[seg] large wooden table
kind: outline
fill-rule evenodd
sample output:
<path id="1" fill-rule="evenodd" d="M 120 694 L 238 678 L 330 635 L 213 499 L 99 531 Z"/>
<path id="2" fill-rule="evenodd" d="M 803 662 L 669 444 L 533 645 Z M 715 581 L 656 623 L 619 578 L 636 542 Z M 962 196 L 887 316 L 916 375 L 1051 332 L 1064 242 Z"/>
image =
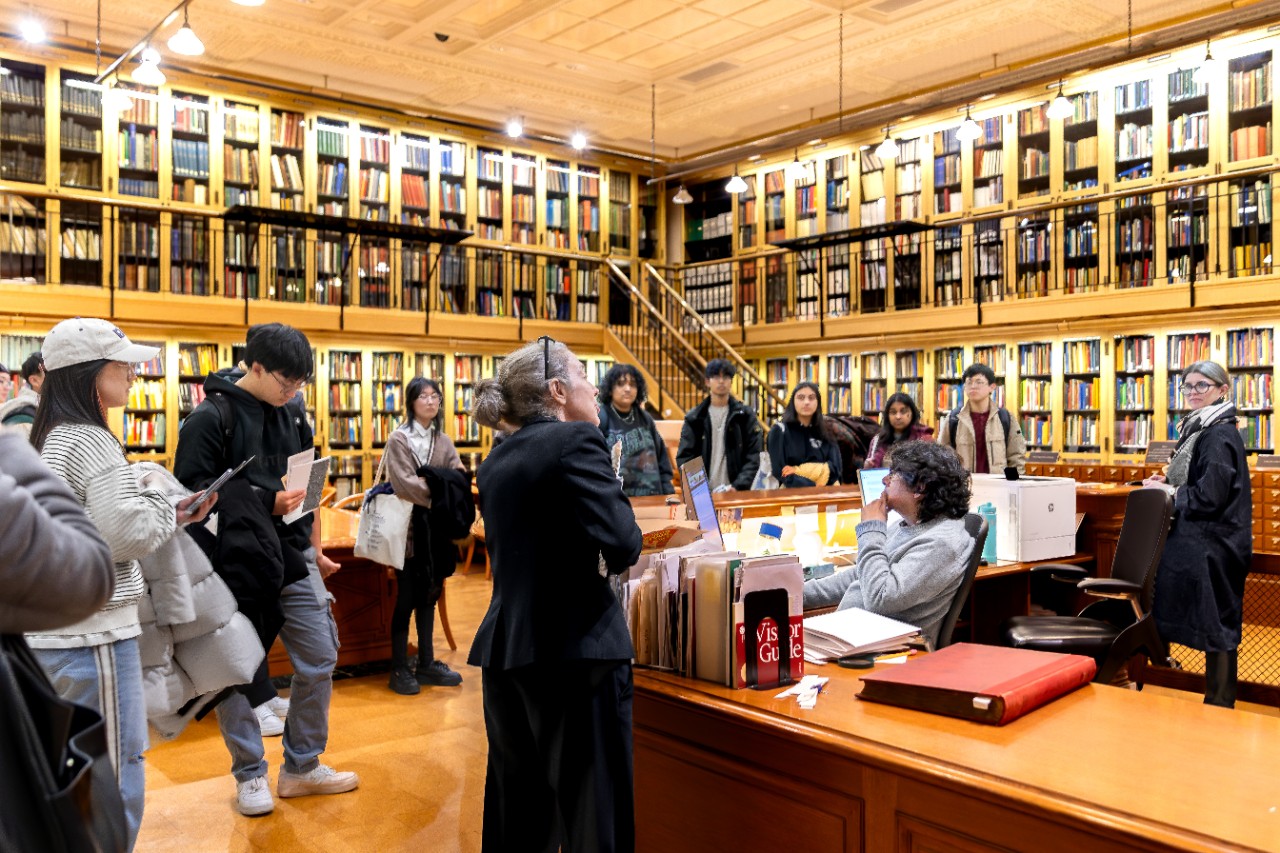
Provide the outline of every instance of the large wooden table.
<path id="1" fill-rule="evenodd" d="M 856 700 L 859 673 L 830 666 L 810 669 L 832 679 L 814 710 L 800 710 L 793 699 L 774 700 L 777 691 L 740 691 L 647 670 L 636 670 L 634 715 L 637 836 L 639 851 L 805 851 L 1069 851 L 1280 850 L 1280 789 L 1274 776 L 1280 764 L 1280 719 L 1092 684 L 1001 728 Z"/>

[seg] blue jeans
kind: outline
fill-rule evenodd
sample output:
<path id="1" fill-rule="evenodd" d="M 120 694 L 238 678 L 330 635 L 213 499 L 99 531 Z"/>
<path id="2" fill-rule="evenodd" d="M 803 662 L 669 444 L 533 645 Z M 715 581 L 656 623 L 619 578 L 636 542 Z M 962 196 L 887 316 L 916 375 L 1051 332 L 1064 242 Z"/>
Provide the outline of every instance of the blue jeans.
<path id="1" fill-rule="evenodd" d="M 145 785 L 144 751 L 148 748 L 147 724 L 142 675 L 137 639 L 128 639 L 98 646 L 66 649 L 34 649 L 34 654 L 60 697 L 98 711 L 104 717 L 109 753 L 115 769 L 125 809 L 128 835 L 128 849 L 132 850 L 136 841 L 144 809 Z"/>
<path id="2" fill-rule="evenodd" d="M 332 674 L 336 665 L 338 644 L 337 630 L 330 608 L 332 597 L 325 588 L 315 563 L 314 550 L 308 549 L 306 556 L 310 575 L 287 586 L 280 592 L 285 619 L 279 635 L 294 669 L 290 685 L 290 706 L 283 737 L 284 769 L 292 773 L 305 773 L 315 768 L 327 744 L 329 708 L 332 694 Z M 234 692 L 216 707 L 219 726 L 232 758 L 232 773 L 238 783 L 266 775 L 268 766 L 258 720 L 247 698 L 239 692 Z"/>

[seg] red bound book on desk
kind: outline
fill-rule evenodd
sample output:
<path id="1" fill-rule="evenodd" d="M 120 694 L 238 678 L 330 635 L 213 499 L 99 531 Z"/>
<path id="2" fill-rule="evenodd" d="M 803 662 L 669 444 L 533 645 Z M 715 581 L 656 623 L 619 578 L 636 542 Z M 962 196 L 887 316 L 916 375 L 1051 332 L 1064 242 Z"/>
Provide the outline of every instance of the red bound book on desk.
<path id="1" fill-rule="evenodd" d="M 862 677 L 864 685 L 857 698 L 983 722 L 1003 725 L 1089 682 L 1096 673 L 1096 662 L 1090 657 L 966 643 L 958 643 L 934 653 L 911 659 L 908 663 L 889 667 Z"/>

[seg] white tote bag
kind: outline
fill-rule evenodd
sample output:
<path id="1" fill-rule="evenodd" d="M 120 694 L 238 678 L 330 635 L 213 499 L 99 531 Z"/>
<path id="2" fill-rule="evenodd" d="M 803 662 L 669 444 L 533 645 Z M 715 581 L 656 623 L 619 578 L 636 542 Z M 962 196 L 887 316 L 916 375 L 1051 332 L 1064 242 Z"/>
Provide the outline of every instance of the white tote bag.
<path id="1" fill-rule="evenodd" d="M 354 556 L 403 570 L 413 504 L 395 495 L 390 486 L 383 478 L 386 452 L 379 464 L 374 486 L 365 492 L 354 550 Z"/>

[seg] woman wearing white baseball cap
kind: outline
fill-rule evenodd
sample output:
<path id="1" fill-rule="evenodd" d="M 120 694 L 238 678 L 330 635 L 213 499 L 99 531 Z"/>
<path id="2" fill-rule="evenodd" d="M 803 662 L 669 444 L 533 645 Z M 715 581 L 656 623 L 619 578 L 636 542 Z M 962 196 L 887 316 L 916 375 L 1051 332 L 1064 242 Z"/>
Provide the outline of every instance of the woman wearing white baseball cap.
<path id="1" fill-rule="evenodd" d="M 46 374 L 31 434 L 31 441 L 54 473 L 66 481 L 111 549 L 115 567 L 115 589 L 101 611 L 73 626 L 27 635 L 28 642 L 60 696 L 100 711 L 106 723 L 109 750 L 116 769 L 126 809 L 131 850 L 142 818 L 145 782 L 142 754 L 147 746 L 147 725 L 137 638 L 141 631 L 137 607 L 145 586 L 137 561 L 172 537 L 177 525 L 205 517 L 217 496 L 189 515 L 186 509 L 198 495 L 192 495 L 173 506 L 161 491 L 142 488 L 119 443 L 108 427 L 107 411 L 126 404 L 136 362 L 148 361 L 160 353 L 157 348 L 135 344 L 108 320 L 74 317 L 56 325 L 41 345 Z"/>

